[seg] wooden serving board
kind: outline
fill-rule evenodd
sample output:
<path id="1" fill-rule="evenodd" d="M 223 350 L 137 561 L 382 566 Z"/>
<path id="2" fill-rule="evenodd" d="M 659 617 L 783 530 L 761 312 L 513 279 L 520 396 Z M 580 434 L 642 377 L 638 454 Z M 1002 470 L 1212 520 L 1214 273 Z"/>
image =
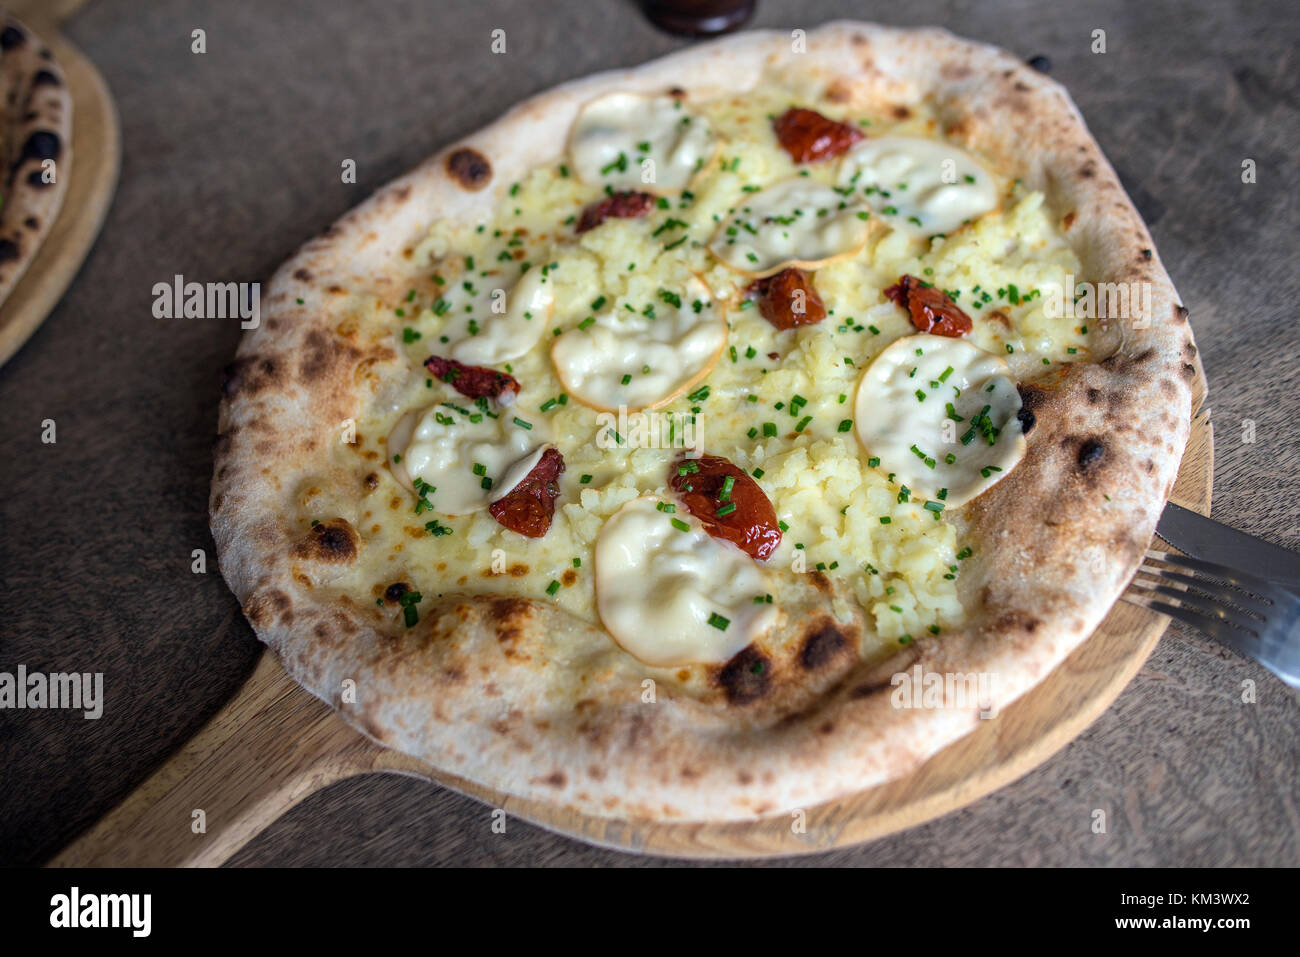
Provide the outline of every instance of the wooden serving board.
<path id="1" fill-rule="evenodd" d="M 0 365 L 9 359 L 46 319 L 72 281 L 98 235 L 115 189 L 120 163 L 120 139 L 117 112 L 105 82 L 91 63 L 61 35 L 58 25 L 84 0 L 11 0 L 3 5 L 35 32 L 52 51 L 63 71 L 72 100 L 71 181 L 55 222 L 23 276 L 0 307 Z"/>
<path id="2" fill-rule="evenodd" d="M 222 863 L 277 817 L 317 790 L 349 776 L 380 771 L 415 776 L 446 786 L 542 827 L 592 843 L 630 851 L 694 858 L 770 856 L 809 853 L 861 842 L 916 825 L 970 803 L 1031 771 L 1078 735 L 1107 708 L 1152 653 L 1169 620 L 1146 609 L 1118 601 L 1097 631 L 1037 687 L 903 778 L 807 810 L 806 833 L 793 834 L 789 815 L 737 823 L 668 823 L 598 818 L 544 803 L 509 797 L 444 773 L 417 760 L 382 747 L 350 728 L 328 707 L 288 677 L 273 654 L 265 652 L 241 692 L 177 753 L 120 805 L 52 861 L 53 866 L 216 865 Z M 1208 515 L 1213 481 L 1213 441 L 1204 374 L 1199 359 L 1192 432 L 1172 496 L 1180 504 Z M 205 812 L 206 834 L 192 833 L 192 813 L 199 807 Z"/>

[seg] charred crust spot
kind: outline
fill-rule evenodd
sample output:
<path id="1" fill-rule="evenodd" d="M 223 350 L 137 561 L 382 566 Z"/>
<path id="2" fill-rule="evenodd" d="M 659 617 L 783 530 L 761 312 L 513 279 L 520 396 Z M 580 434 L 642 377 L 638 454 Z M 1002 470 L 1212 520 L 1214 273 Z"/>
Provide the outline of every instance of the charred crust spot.
<path id="1" fill-rule="evenodd" d="M 1085 393 L 1086 399 L 1090 404 L 1098 404 L 1102 401 L 1103 394 L 1100 389 L 1091 387 L 1087 388 Z"/>
<path id="2" fill-rule="evenodd" d="M 1077 455 L 1077 460 L 1081 469 L 1087 470 L 1099 462 L 1105 455 L 1105 447 L 1101 442 L 1095 439 L 1087 439 L 1082 442 Z"/>
<path id="3" fill-rule="evenodd" d="M 404 582 L 396 582 L 391 584 L 385 589 L 384 596 L 385 601 L 392 603 L 400 602 L 401 598 L 410 591 L 410 586 Z"/>
<path id="4" fill-rule="evenodd" d="M 910 108 L 904 105 L 897 105 L 892 108 L 891 112 L 894 118 L 900 120 L 906 120 L 912 115 Z"/>
<path id="5" fill-rule="evenodd" d="M 1140 251 L 1140 257 L 1144 260 L 1148 261 L 1152 259 L 1153 253 L 1152 249 L 1145 248 Z"/>
<path id="6" fill-rule="evenodd" d="M 559 788 L 565 787 L 567 783 L 567 777 L 562 771 L 557 770 L 552 773 L 542 780 L 542 782 L 552 787 Z"/>
<path id="7" fill-rule="evenodd" d="M 59 78 L 52 72 L 41 68 L 33 77 L 33 88 L 43 86 L 52 86 L 57 87 L 61 85 Z"/>
<path id="8" fill-rule="evenodd" d="M 717 672 L 715 680 L 725 693 L 729 704 L 743 705 L 764 697 L 769 691 L 771 680 L 771 660 L 754 645 L 750 644 L 739 652 Z"/>
<path id="9" fill-rule="evenodd" d="M 999 615 L 994 623 L 994 628 L 999 632 L 1006 632 L 1023 631 L 1032 634 L 1042 622 L 1037 618 L 1027 612 L 1016 610 L 1009 610 Z"/>
<path id="10" fill-rule="evenodd" d="M 357 558 L 361 537 L 347 520 L 342 518 L 335 518 L 313 525 L 305 539 L 294 545 L 293 557 L 300 559 L 334 565 L 351 563 Z"/>
<path id="11" fill-rule="evenodd" d="M 15 165 L 19 165 L 30 159 L 43 161 L 47 159 L 57 159 L 61 151 L 61 142 L 59 136 L 54 132 L 43 130 L 35 130 L 25 141 Z"/>
<path id="12" fill-rule="evenodd" d="M 363 480 L 363 486 L 369 493 L 377 490 L 379 483 L 379 478 L 377 474 L 372 472 L 366 475 Z"/>
<path id="13" fill-rule="evenodd" d="M 1181 371 L 1184 377 L 1190 382 L 1196 378 L 1196 370 L 1194 365 L 1185 363 L 1181 366 Z"/>
<path id="14" fill-rule="evenodd" d="M 1067 231 L 1071 228 L 1077 217 L 1077 211 L 1072 210 L 1065 215 L 1063 219 L 1063 229 Z"/>
<path id="15" fill-rule="evenodd" d="M 846 648 L 848 643 L 844 634 L 830 621 L 826 620 L 818 626 L 810 629 L 800 651 L 798 662 L 804 669 L 810 671 L 818 669 L 836 657 Z"/>
<path id="16" fill-rule="evenodd" d="M 19 28 L 13 25 L 7 25 L 0 33 L 0 49 L 7 50 L 23 45 L 26 40 L 26 34 Z"/>
<path id="17" fill-rule="evenodd" d="M 1196 356 L 1197 350 L 1194 344 L 1189 340 L 1184 343 L 1182 350 L 1184 357 L 1190 360 Z"/>
<path id="18" fill-rule="evenodd" d="M 39 220 L 33 216 L 29 216 L 24 219 L 24 225 L 27 229 L 35 231 L 39 228 Z"/>
<path id="19" fill-rule="evenodd" d="M 1091 161 L 1087 161 L 1079 170 L 1079 175 L 1084 178 L 1093 178 L 1096 174 L 1096 165 Z"/>
<path id="20" fill-rule="evenodd" d="M 489 603 L 487 612 L 490 619 L 494 624 L 497 639 L 500 644 L 508 646 L 506 653 L 508 657 L 512 655 L 514 647 L 526 636 L 524 626 L 528 620 L 530 607 L 526 600 L 512 597 L 495 598 Z"/>
<path id="21" fill-rule="evenodd" d="M 1156 468 L 1154 461 L 1148 458 L 1142 464 L 1143 469 L 1149 474 L 1153 474 L 1155 472 Z"/>
<path id="22" fill-rule="evenodd" d="M 486 157 L 475 149 L 464 147 L 451 152 L 446 161 L 447 171 L 458 184 L 466 190 L 475 191 L 482 189 L 491 178 L 492 172 L 491 164 Z"/>
<path id="23" fill-rule="evenodd" d="M 313 278 L 311 272 L 304 268 L 298 268 L 293 274 L 293 278 L 303 282 L 310 282 Z"/>
<path id="24" fill-rule="evenodd" d="M 754 779 L 752 774 L 746 771 L 742 771 L 737 774 L 737 782 L 743 786 L 747 786 L 753 783 Z"/>
<path id="25" fill-rule="evenodd" d="M 1017 413 L 1017 417 L 1021 419 L 1023 428 L 1024 422 L 1023 416 L 1028 418 L 1032 424 L 1036 424 L 1036 411 L 1048 401 L 1048 390 L 1034 385 L 1018 384 L 1017 388 L 1022 404 L 1021 410 Z"/>
<path id="26" fill-rule="evenodd" d="M 1148 348 L 1133 358 L 1134 363 L 1144 363 L 1154 358 L 1156 354 L 1154 348 Z"/>
<path id="27" fill-rule="evenodd" d="M 678 100 L 685 99 L 687 95 L 687 91 L 679 86 L 673 86 L 668 91 L 668 95 L 673 98 Z"/>
<path id="28" fill-rule="evenodd" d="M 244 357 L 225 367 L 223 371 L 222 391 L 225 396 L 232 398 L 241 393 L 255 395 L 264 390 L 276 388 L 282 377 L 281 369 L 275 359 Z"/>
<path id="29" fill-rule="evenodd" d="M 319 329 L 312 329 L 306 336 L 302 346 L 302 353 L 299 363 L 299 377 L 308 381 L 324 378 L 332 371 L 338 361 L 344 359 L 344 353 L 350 349 L 355 357 L 358 354 L 356 350 L 346 346 Z"/>
<path id="30" fill-rule="evenodd" d="M 1014 85 L 1014 89 L 1016 92 L 1025 93 L 1029 92 L 1031 88 L 1022 81 L 1016 81 Z"/>
<path id="31" fill-rule="evenodd" d="M 1022 405 L 1022 407 L 1016 412 L 1016 417 L 1021 426 L 1022 434 L 1028 435 L 1036 424 L 1036 416 L 1033 411 Z"/>
<path id="32" fill-rule="evenodd" d="M 411 185 L 404 185 L 391 191 L 389 195 L 391 199 L 398 203 L 405 202 L 411 195 Z"/>
<path id="33" fill-rule="evenodd" d="M 1173 317 L 1176 322 L 1186 322 L 1189 313 L 1187 308 L 1180 304 L 1173 306 Z"/>
<path id="34" fill-rule="evenodd" d="M 12 261 L 18 259 L 21 254 L 21 249 L 18 244 L 9 239 L 0 239 L 0 263 Z"/>
<path id="35" fill-rule="evenodd" d="M 255 595 L 244 606 L 244 614 L 255 627 L 264 628 L 277 618 L 286 623 L 293 621 L 292 603 L 288 595 L 278 589 Z"/>

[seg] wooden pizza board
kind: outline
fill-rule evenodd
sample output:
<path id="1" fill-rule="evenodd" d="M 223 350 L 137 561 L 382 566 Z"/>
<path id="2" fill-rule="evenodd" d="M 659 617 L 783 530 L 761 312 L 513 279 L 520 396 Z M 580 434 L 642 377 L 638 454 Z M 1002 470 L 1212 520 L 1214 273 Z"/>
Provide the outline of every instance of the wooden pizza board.
<path id="1" fill-rule="evenodd" d="M 85 0 L 11 0 L 4 6 L 35 32 L 50 49 L 63 70 L 72 101 L 71 179 L 56 221 L 24 274 L 0 307 L 0 365 L 7 361 L 41 324 L 57 304 L 86 257 L 100 229 L 114 193 L 120 164 L 120 139 L 117 112 L 105 82 L 93 65 L 59 33 L 58 24 Z"/>
<path id="2" fill-rule="evenodd" d="M 1169 623 L 1165 616 L 1118 601 L 1097 631 L 1042 682 L 1003 711 L 902 778 L 807 810 L 805 833 L 793 833 L 789 814 L 741 823 L 670 823 L 598 818 L 553 805 L 509 797 L 441 772 L 411 757 L 383 748 L 346 725 L 331 709 L 288 677 L 273 654 L 265 652 L 241 692 L 171 759 L 115 809 L 52 861 L 53 866 L 115 865 L 214 866 L 224 862 L 267 825 L 307 796 L 345 777 L 376 772 L 404 774 L 436 782 L 547 829 L 591 843 L 629 851 L 692 858 L 738 858 L 810 853 L 867 841 L 921 823 L 961 807 L 1021 777 L 1056 753 L 1101 715 L 1146 661 Z M 1213 477 L 1213 441 L 1204 374 L 1198 357 L 1191 436 L 1173 491 L 1173 501 L 1208 515 Z M 194 835 L 190 817 L 196 807 L 205 810 L 207 832 Z"/>

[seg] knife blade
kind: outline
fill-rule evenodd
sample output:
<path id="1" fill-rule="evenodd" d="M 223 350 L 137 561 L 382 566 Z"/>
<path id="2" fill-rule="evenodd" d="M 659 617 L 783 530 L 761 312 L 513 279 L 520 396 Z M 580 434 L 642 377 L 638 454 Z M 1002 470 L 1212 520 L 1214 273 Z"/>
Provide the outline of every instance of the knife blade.
<path id="1" fill-rule="evenodd" d="M 1187 555 L 1227 566 L 1276 583 L 1293 591 L 1300 592 L 1300 553 L 1266 542 L 1170 502 L 1166 506 L 1157 524 L 1156 533 L 1166 542 Z"/>

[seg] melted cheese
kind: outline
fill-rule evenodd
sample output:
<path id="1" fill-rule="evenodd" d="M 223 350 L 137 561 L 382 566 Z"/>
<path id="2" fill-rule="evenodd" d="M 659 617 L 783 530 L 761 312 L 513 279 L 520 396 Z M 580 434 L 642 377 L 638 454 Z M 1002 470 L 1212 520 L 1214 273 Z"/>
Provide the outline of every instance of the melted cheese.
<path id="1" fill-rule="evenodd" d="M 503 547 L 522 568 L 470 587 L 551 602 L 587 622 L 596 623 L 593 550 L 604 523 L 632 498 L 662 493 L 668 470 L 686 440 L 682 423 L 699 406 L 690 441 L 754 473 L 789 532 L 770 566 L 789 568 L 797 552 L 853 593 L 865 613 L 864 652 L 896 650 L 901 638 L 957 627 L 965 618 L 959 594 L 970 527 L 950 504 L 937 522 L 920 492 L 900 503 L 903 472 L 867 464 L 872 455 L 857 438 L 854 400 L 863 369 L 896 338 L 916 334 L 906 312 L 881 294 L 907 272 L 951 292 L 976 323 L 968 341 L 1005 359 L 1016 377 L 1026 381 L 1067 362 L 1093 361 L 1097 323 L 1047 317 L 1037 293 L 1084 271 L 1061 228 L 1060 209 L 1021 185 L 999 195 L 999 210 L 928 244 L 876 224 L 862 253 L 819 267 L 814 282 L 831 315 L 817 326 L 779 333 L 757 310 L 732 305 L 750 278 L 720 262 L 705 245 L 720 223 L 760 194 L 743 189 L 772 186 L 799 174 L 771 133 L 770 119 L 796 102 L 818 105 L 777 82 L 764 82 L 742 95 L 689 101 L 727 148 L 688 187 L 641 218 L 608 220 L 602 228 L 575 235 L 572 227 L 585 207 L 603 198 L 602 184 L 583 182 L 566 154 L 523 174 L 480 220 L 438 219 L 410 258 L 411 286 L 395 285 L 391 302 L 338 297 L 348 321 L 397 339 L 412 368 L 408 381 L 378 393 L 358 425 L 355 468 L 365 477 L 385 454 L 383 439 L 403 412 L 437 402 L 444 388 L 420 367 L 430 353 L 448 354 L 440 334 L 467 313 L 463 283 L 511 288 L 524 262 L 549 271 L 556 301 L 549 327 L 530 352 L 497 367 L 519 379 L 522 391 L 509 412 L 549 428 L 567 465 L 550 532 L 525 546 L 485 510 L 459 517 L 436 516 L 454 534 L 421 536 L 414 501 L 380 468 L 380 489 L 365 497 L 352 481 L 300 505 L 303 522 L 348 516 L 366 541 L 358 587 L 404 581 L 428 595 L 446 591 L 461 577 L 487 568 L 492 550 Z M 730 326 L 728 347 L 708 373 L 709 398 L 687 399 L 697 384 L 655 410 L 662 441 L 634 442 L 635 424 L 614 426 L 626 441 L 612 448 L 592 439 L 609 433 L 601 413 L 580 402 L 557 377 L 551 354 L 556 325 L 568 330 L 611 305 L 628 317 L 653 305 L 660 316 L 668 311 L 658 291 L 680 291 L 694 273 L 707 284 Z M 945 125 L 921 103 L 904 124 L 873 116 L 872 133 L 915 136 Z M 806 182 L 838 184 L 839 162 L 811 167 Z M 854 194 L 872 205 L 871 222 L 897 220 L 879 208 L 895 198 L 863 193 Z M 864 117 L 824 103 L 826 112 L 853 122 Z M 481 325 L 500 317 L 485 309 L 475 313 Z M 446 399 L 471 409 L 472 402 L 449 392 Z M 403 325 L 422 335 L 402 340 Z M 808 400 L 791 415 L 796 394 Z"/>
<path id="2" fill-rule="evenodd" d="M 953 508 L 978 496 L 1011 471 L 1024 456 L 1026 444 L 1017 415 L 1022 403 L 1005 361 L 961 339 L 921 334 L 899 339 L 883 351 L 863 373 L 858 388 L 855 410 L 855 426 L 858 437 L 870 456 L 879 458 L 881 471 L 895 474 L 897 483 L 908 488 L 912 497 L 923 497 Z M 996 433 L 981 427 L 981 412 Z"/>
<path id="3" fill-rule="evenodd" d="M 764 572 L 745 552 L 709 536 L 699 522 L 680 509 L 671 514 L 659 511 L 655 497 L 641 497 L 627 503 L 605 522 L 595 546 L 597 608 L 602 622 L 621 647 L 648 665 L 669 666 L 727 661 L 774 624 L 777 617 L 774 604 L 753 601 L 771 591 Z M 673 524 L 674 519 L 688 527 L 685 532 Z"/>
<path id="4" fill-rule="evenodd" d="M 571 131 L 569 149 L 575 170 L 586 183 L 663 194 L 680 193 L 707 164 L 716 149 L 716 141 L 705 120 L 684 110 L 676 99 L 666 96 L 646 96 L 629 93 L 612 93 L 585 104 Z"/>
<path id="5" fill-rule="evenodd" d="M 952 232 L 995 208 L 998 203 L 998 189 L 994 178 L 968 153 L 956 147 L 936 140 L 915 137 L 888 136 L 864 140 L 845 155 L 841 162 L 839 178 L 844 187 L 852 186 L 858 194 L 868 196 L 883 222 L 908 235 L 923 236 Z"/>
<path id="6" fill-rule="evenodd" d="M 469 414 L 440 403 L 404 415 L 388 437 L 389 465 L 394 477 L 409 490 L 414 491 L 414 478 L 434 488 L 426 496 L 434 511 L 446 515 L 461 515 L 483 510 L 514 488 L 540 460 L 549 438 L 545 420 L 539 415 L 526 419 L 510 410 L 497 412 L 495 418 L 474 407 L 472 401 L 459 396 L 447 401 Z M 534 426 L 529 430 L 514 423 L 517 417 Z"/>
<path id="7" fill-rule="evenodd" d="M 548 280 L 539 269 L 531 269 L 521 277 L 507 293 L 491 286 L 484 280 L 464 302 L 460 297 L 447 299 L 455 304 L 442 333 L 450 340 L 449 352 L 452 358 L 467 364 L 488 366 L 525 355 L 541 338 L 554 308 L 554 300 Z"/>
<path id="8" fill-rule="evenodd" d="M 654 319 L 616 306 L 596 316 L 586 328 L 575 326 L 557 339 L 552 349 L 552 359 L 557 376 L 567 392 L 587 406 L 606 411 L 616 410 L 621 406 L 634 410 L 658 406 L 677 396 L 710 373 L 727 340 L 727 323 L 720 309 L 712 303 L 706 285 L 693 278 L 679 292 L 680 308 L 662 301 L 655 304 Z"/>
<path id="9" fill-rule="evenodd" d="M 860 197 L 846 197 L 829 187 L 801 176 L 781 181 L 746 196 L 722 222 L 709 244 L 709 250 L 725 265 L 748 276 L 761 277 L 773 274 L 791 266 L 814 268 L 840 258 L 851 256 L 863 249 L 869 232 L 868 207 Z"/>

